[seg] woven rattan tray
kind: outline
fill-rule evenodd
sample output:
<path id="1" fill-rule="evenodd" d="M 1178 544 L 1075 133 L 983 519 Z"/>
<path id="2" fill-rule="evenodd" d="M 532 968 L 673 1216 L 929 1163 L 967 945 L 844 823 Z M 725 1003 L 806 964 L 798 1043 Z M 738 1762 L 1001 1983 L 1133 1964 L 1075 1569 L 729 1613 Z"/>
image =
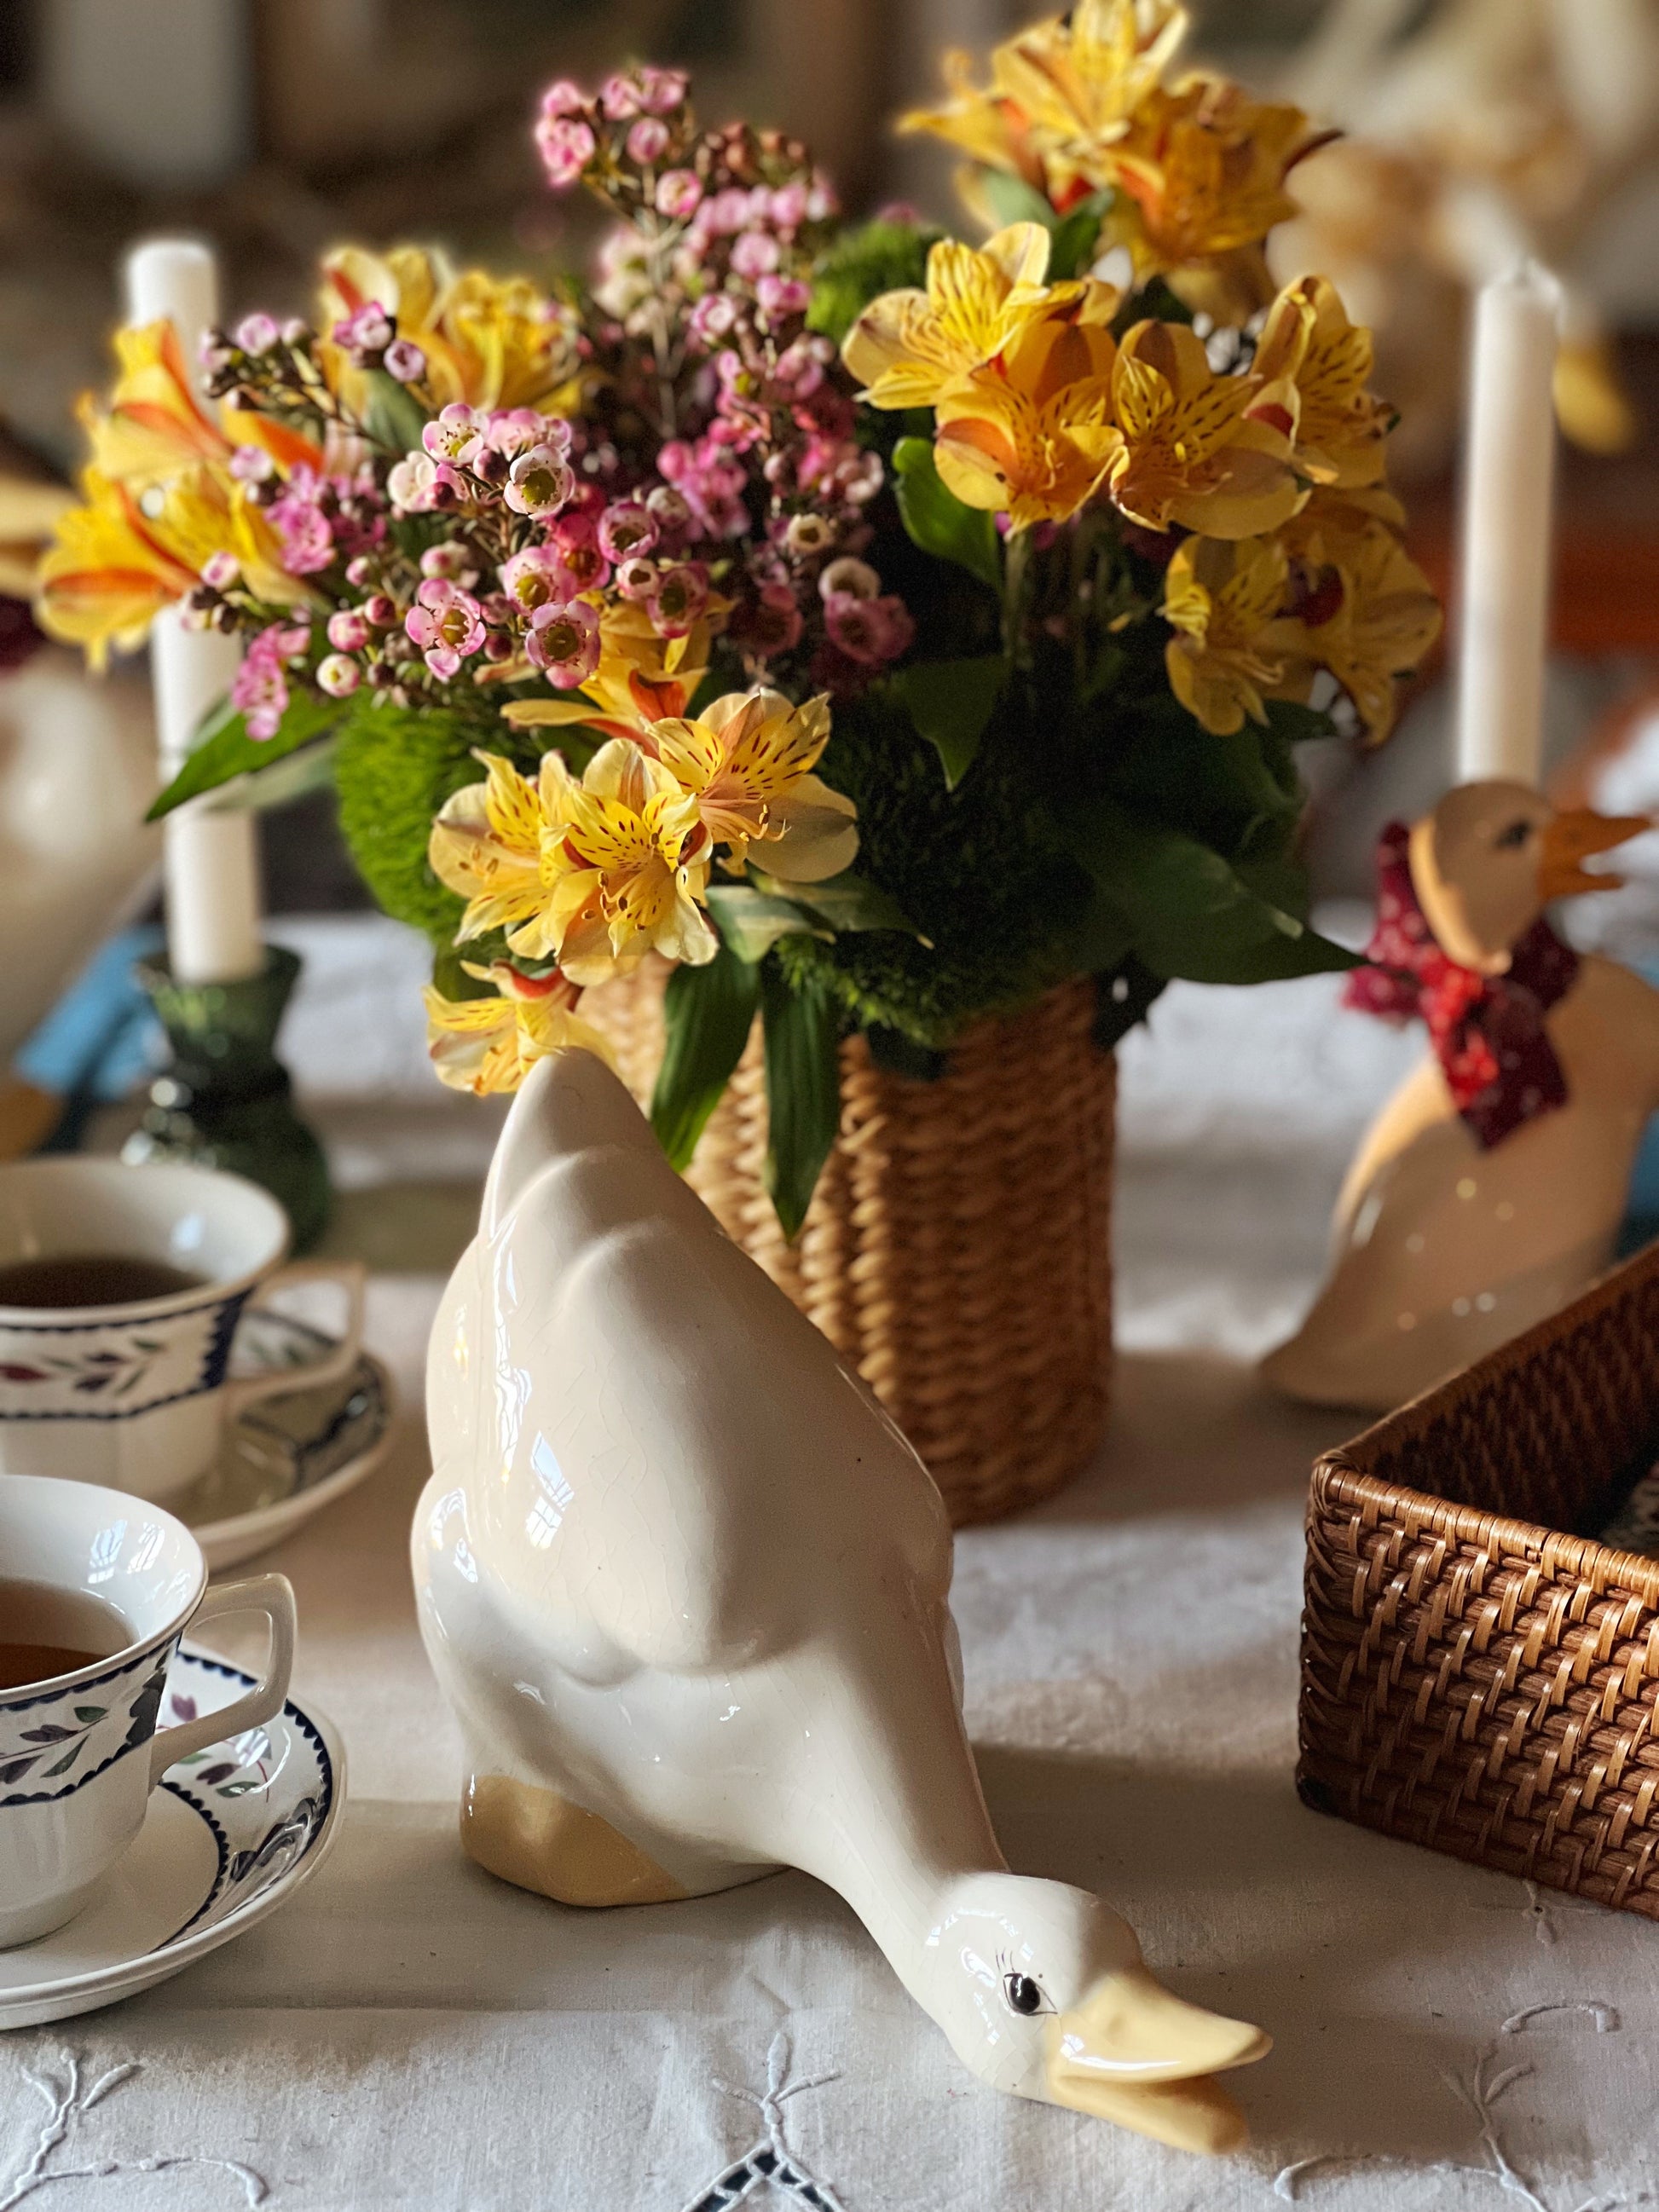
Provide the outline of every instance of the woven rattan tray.
<path id="1" fill-rule="evenodd" d="M 1314 1468 L 1309 1508 L 1301 1680 L 1299 1790 L 1309 1805 L 1395 1836 L 1611 1905 L 1659 1918 L 1659 1562 L 1613 1549 L 1583 1533 L 1601 1528 L 1659 1450 L 1659 1245 L 1606 1276 L 1572 1305 L 1322 1458 Z"/>

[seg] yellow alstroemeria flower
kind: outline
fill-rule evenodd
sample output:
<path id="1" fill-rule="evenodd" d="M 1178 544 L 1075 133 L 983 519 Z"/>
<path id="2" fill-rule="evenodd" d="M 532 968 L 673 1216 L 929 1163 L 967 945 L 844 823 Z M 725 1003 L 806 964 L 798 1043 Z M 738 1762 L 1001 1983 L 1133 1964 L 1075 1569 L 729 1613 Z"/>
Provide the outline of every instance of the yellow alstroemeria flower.
<path id="1" fill-rule="evenodd" d="M 441 251 L 403 245 L 380 255 L 348 246 L 325 257 L 319 314 L 325 342 L 332 326 L 372 299 L 396 319 L 399 335 L 418 345 L 427 358 L 426 385 L 441 404 L 459 402 L 486 408 L 535 407 L 544 411 L 565 412 L 577 366 L 574 327 L 567 313 L 524 277 L 495 278 L 481 270 L 457 271 Z M 331 347 L 325 347 L 329 370 L 343 391 L 357 375 Z"/>
<path id="2" fill-rule="evenodd" d="M 574 1012 L 580 991 L 559 972 L 541 979 L 526 977 L 504 961 L 483 967 L 464 962 L 465 972 L 495 983 L 498 996 L 452 1000 L 428 985 L 423 993 L 428 1025 L 428 1052 L 440 1079 L 449 1086 L 480 1097 L 517 1091 L 536 1061 L 563 1048 L 583 1048 L 611 1061 L 610 1049 L 602 1034 Z"/>
<path id="3" fill-rule="evenodd" d="M 1297 394 L 1289 384 L 1266 386 L 1254 377 L 1217 375 L 1210 368 L 1202 342 L 1185 325 L 1147 320 L 1124 335 L 1112 374 L 1113 412 L 1117 428 L 1105 480 L 1111 497 L 1129 518 L 1158 532 L 1177 525 L 1204 535 L 1230 539 L 1271 533 L 1289 520 L 1306 495 L 1291 464 Z"/>
<path id="4" fill-rule="evenodd" d="M 112 337 L 118 374 L 106 402 L 84 394 L 76 412 L 88 441 L 91 465 L 103 476 L 138 495 L 165 486 L 182 475 L 206 467 L 230 490 L 229 462 L 236 444 L 260 445 L 285 472 L 302 463 L 315 468 L 322 466 L 323 449 L 313 441 L 260 414 L 224 408 L 217 422 L 198 404 L 174 325 L 166 319 L 118 330 Z"/>
<path id="5" fill-rule="evenodd" d="M 764 841 L 768 872 L 785 882 L 818 883 L 852 866 L 859 844 L 854 804 L 811 773 L 829 740 L 831 723 L 828 695 L 820 695 L 798 708 L 777 691 L 759 688 L 716 700 L 695 720 L 663 720 L 650 725 L 645 740 L 682 789 L 692 795 L 711 841 L 729 847 L 731 864 L 740 868 L 753 842 Z"/>
<path id="6" fill-rule="evenodd" d="M 1254 362 L 1255 373 L 1268 380 L 1288 379 L 1299 395 L 1294 451 L 1299 471 L 1319 484 L 1354 490 L 1377 483 L 1384 472 L 1384 441 L 1393 422 L 1393 410 L 1365 389 L 1374 363 L 1371 332 L 1350 322 L 1334 286 L 1321 276 L 1307 276 L 1285 287 L 1274 302 L 1260 337 Z"/>
<path id="7" fill-rule="evenodd" d="M 996 233 L 979 251 L 956 240 L 940 240 L 928 252 L 926 291 L 908 288 L 883 295 L 867 306 L 848 334 L 842 353 L 848 370 L 864 384 L 863 399 L 881 410 L 933 405 L 948 385 L 988 362 L 1012 340 L 1043 301 L 1042 283 L 1050 250 L 1050 234 L 1037 222 L 1018 222 Z"/>
<path id="8" fill-rule="evenodd" d="M 1288 170 L 1329 135 L 1313 132 L 1304 112 L 1292 106 L 1259 102 L 1228 80 L 1193 73 L 1171 88 L 1154 90 L 1139 106 L 1129 129 L 1111 152 L 1112 178 L 1134 210 L 1127 223 L 1124 203 L 1112 211 L 1106 235 L 1129 247 L 1138 280 L 1255 246 L 1297 210 L 1284 185 Z"/>
<path id="9" fill-rule="evenodd" d="M 1193 538 L 1182 542 L 1168 566 L 1162 614 L 1176 631 L 1165 647 L 1166 667 L 1174 693 L 1208 732 L 1224 735 L 1237 732 L 1247 716 L 1261 724 L 1267 719 L 1264 696 L 1283 677 L 1292 625 L 1281 621 L 1290 567 L 1282 546 L 1269 538 L 1226 541 Z"/>
<path id="10" fill-rule="evenodd" d="M 719 940 L 702 908 L 712 859 L 713 843 L 699 817 L 696 798 L 684 791 L 668 770 L 630 740 L 617 738 L 599 748 L 579 783 L 556 753 L 543 761 L 543 786 L 556 797 L 561 872 L 544 912 L 508 935 L 510 949 L 529 958 L 555 957 L 572 981 L 586 987 L 633 970 L 650 951 L 696 966 L 708 963 L 719 950 Z"/>
<path id="11" fill-rule="evenodd" d="M 43 629 L 62 641 L 82 646 L 94 671 L 104 668 L 109 649 L 134 650 L 145 641 L 153 617 L 194 587 L 199 577 L 141 514 L 133 495 L 90 468 L 82 477 L 83 501 L 60 515 L 52 544 L 40 562 L 38 615 Z"/>
<path id="12" fill-rule="evenodd" d="M 455 940 L 458 944 L 496 929 L 511 930 L 542 912 L 563 865 L 559 855 L 558 809 L 564 789 L 548 766 L 557 756 L 544 756 L 540 779 L 532 781 L 503 757 L 479 750 L 475 756 L 486 769 L 485 781 L 459 788 L 445 801 L 433 823 L 428 843 L 428 862 L 441 883 L 468 901 Z"/>
<path id="13" fill-rule="evenodd" d="M 600 657 L 598 666 L 575 695 L 512 702 L 501 708 L 502 718 L 514 727 L 585 726 L 637 740 L 644 726 L 655 720 L 681 716 L 707 674 L 713 638 L 723 625 L 731 601 L 712 595 L 707 612 L 684 636 L 665 640 L 658 635 L 644 607 L 614 596 L 598 601 L 600 611 Z M 510 678 L 535 672 L 526 665 L 503 664 L 501 672 Z"/>
<path id="14" fill-rule="evenodd" d="M 971 158 L 1024 176 L 1063 208 L 1092 188 L 1115 181 L 1108 155 L 1139 106 L 1155 89 L 1188 32 L 1188 14 L 1175 0 L 1080 0 L 1066 15 L 1032 25 L 993 51 L 989 88 L 974 85 L 969 57 L 957 51 L 945 56 L 945 75 L 953 96 L 942 109 L 914 111 L 900 118 L 900 131 L 929 132 L 962 148 Z"/>
<path id="15" fill-rule="evenodd" d="M 1396 497 L 1379 484 L 1349 491 L 1316 484 L 1305 503 L 1278 534 L 1291 558 L 1310 571 L 1330 568 L 1357 555 L 1361 545 L 1380 526 L 1398 535 L 1405 531 L 1406 510 Z"/>
<path id="16" fill-rule="evenodd" d="M 1039 521 L 1067 520 L 1094 494 L 1120 443 L 1111 421 L 1111 380 L 1116 354 L 1109 325 L 1119 297 L 1111 287 L 1088 282 L 1055 288 L 1049 304 L 994 363 L 948 389 L 939 400 L 935 459 L 941 478 L 954 495 L 970 507 L 1007 513 L 1012 527 L 1020 531 Z"/>
<path id="17" fill-rule="evenodd" d="M 102 669 L 111 646 L 125 652 L 143 644 L 154 615 L 195 587 L 204 563 L 218 551 L 233 554 L 252 586 L 276 604 L 301 605 L 311 599 L 304 585 L 281 570 L 270 525 L 240 485 L 199 463 L 139 495 L 90 467 L 82 473 L 82 501 L 60 515 L 52 543 L 39 564 L 39 617 L 50 635 L 82 646 L 94 669 Z"/>
<path id="18" fill-rule="evenodd" d="M 1340 549 L 1334 568 L 1340 588 L 1334 610 L 1316 624 L 1303 621 L 1292 634 L 1297 638 L 1282 688 L 1285 696 L 1304 697 L 1315 667 L 1328 669 L 1349 696 L 1371 744 L 1382 741 L 1395 718 L 1395 679 L 1410 673 L 1437 637 L 1442 623 L 1441 609 L 1424 574 L 1387 527 L 1376 526 Z M 1313 604 L 1317 608 L 1328 593 L 1316 590 Z"/>

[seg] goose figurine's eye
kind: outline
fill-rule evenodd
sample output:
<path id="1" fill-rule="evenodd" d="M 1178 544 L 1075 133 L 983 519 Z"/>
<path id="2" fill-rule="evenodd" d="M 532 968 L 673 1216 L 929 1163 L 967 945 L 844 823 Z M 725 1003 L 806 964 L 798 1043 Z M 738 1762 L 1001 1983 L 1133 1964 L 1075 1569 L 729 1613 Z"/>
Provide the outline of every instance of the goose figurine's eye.
<path id="1" fill-rule="evenodd" d="M 1022 2016 L 1031 2017 L 1052 2009 L 1039 1984 L 1030 1977 L 1021 1973 L 1011 1972 L 1005 1974 L 1003 1979 L 1003 1995 L 1011 2010 Z"/>
<path id="2" fill-rule="evenodd" d="M 1528 820 L 1522 818 L 1511 823 L 1498 836 L 1495 842 L 1496 849 L 1516 849 L 1526 843 L 1533 833 L 1534 824 Z"/>

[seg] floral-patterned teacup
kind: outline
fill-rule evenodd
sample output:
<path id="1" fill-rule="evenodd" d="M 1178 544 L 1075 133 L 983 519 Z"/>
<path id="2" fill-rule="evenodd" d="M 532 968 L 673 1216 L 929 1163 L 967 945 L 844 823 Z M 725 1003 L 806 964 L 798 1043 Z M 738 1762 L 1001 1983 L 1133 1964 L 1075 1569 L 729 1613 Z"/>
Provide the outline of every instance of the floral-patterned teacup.
<path id="1" fill-rule="evenodd" d="M 0 1949 L 31 1941 L 61 1925 L 83 1907 L 142 1826 L 150 1790 L 174 1761 L 266 1722 L 284 1705 L 296 1629 L 293 1590 L 284 1577 L 270 1573 L 206 1591 L 207 1570 L 200 1547 L 182 1523 L 155 1504 L 97 1486 L 0 1474 L 0 1554 L 7 1585 L 39 1585 L 112 1608 L 129 1639 L 108 1657 L 27 1686 L 0 1688 Z M 158 1733 L 156 1725 L 169 1667 L 184 1630 L 235 1612 L 262 1612 L 270 1622 L 270 1650 L 258 1686 L 232 1704 Z"/>
<path id="2" fill-rule="evenodd" d="M 272 1196 L 241 1176 L 186 1164 L 127 1165 L 110 1159 L 31 1159 L 0 1166 L 0 1270 L 19 1261 L 102 1256 L 158 1262 L 193 1280 L 168 1294 L 99 1306 L 0 1305 L 0 1469 L 107 1484 L 143 1498 L 165 1498 L 184 1490 L 213 1462 L 222 1425 L 257 1399 L 337 1379 L 354 1371 L 358 1358 L 364 1271 L 354 1262 L 281 1263 L 288 1249 L 288 1217 Z M 327 1356 L 297 1370 L 227 1379 L 236 1325 L 250 1297 L 298 1279 L 336 1280 L 346 1292 L 347 1318 L 341 1340 Z"/>

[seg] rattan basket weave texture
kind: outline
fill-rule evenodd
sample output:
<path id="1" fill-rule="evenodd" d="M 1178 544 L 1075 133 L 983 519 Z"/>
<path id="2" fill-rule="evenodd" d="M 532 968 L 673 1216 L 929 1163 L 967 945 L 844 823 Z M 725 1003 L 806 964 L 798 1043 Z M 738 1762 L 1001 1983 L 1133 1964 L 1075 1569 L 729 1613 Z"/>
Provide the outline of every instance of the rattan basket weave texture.
<path id="1" fill-rule="evenodd" d="M 996 1517 L 1049 1495 L 1083 1468 L 1097 1445 L 1106 1419 L 1111 1328 L 1109 1229 L 1115 1062 L 1094 1043 L 1095 987 L 1081 980 L 1059 987 L 1026 1012 L 977 1025 L 960 1041 L 939 1080 L 910 1079 L 876 1066 L 861 1036 L 841 1046 L 842 1125 L 796 1244 L 786 1243 L 763 1182 L 768 1117 L 758 1028 L 703 1134 L 688 1177 L 726 1230 L 788 1293 L 875 1392 L 930 1468 L 956 1525 Z M 663 969 L 653 964 L 586 998 L 583 1010 L 610 1037 L 623 1076 L 641 1102 L 648 1097 L 661 1053 Z"/>
<path id="2" fill-rule="evenodd" d="M 1659 1445 L 1659 1246 L 1607 1275 L 1568 1308 L 1323 1458 L 1314 1469 L 1308 1517 L 1298 1781 L 1305 1802 L 1363 1825 L 1604 1904 L 1659 1917 L 1659 1565 L 1569 1532 L 1603 1527 Z"/>

